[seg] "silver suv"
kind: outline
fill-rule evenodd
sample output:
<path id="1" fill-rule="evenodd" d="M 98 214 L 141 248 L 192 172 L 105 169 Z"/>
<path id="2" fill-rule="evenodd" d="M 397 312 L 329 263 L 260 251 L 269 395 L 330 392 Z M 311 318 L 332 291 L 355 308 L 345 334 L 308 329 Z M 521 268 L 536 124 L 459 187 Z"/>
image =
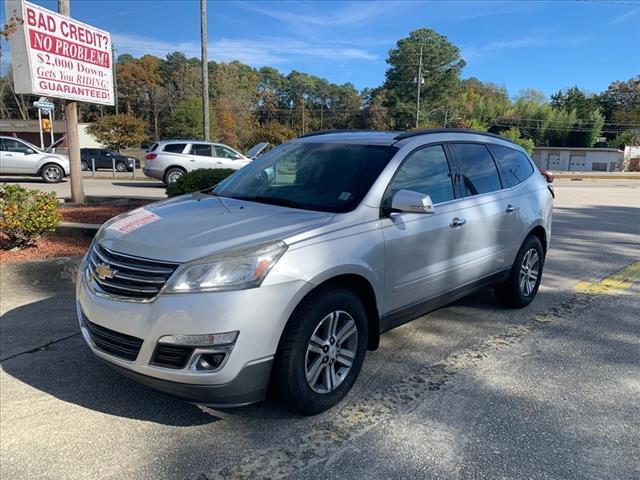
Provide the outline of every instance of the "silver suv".
<path id="1" fill-rule="evenodd" d="M 218 143 L 190 140 L 165 140 L 153 144 L 145 156 L 143 172 L 146 176 L 161 180 L 167 185 L 173 182 L 185 173 L 196 169 L 209 168 L 225 168 L 237 170 L 248 164 L 251 160 L 230 147 Z"/>
<path id="2" fill-rule="evenodd" d="M 70 175 L 70 168 L 68 159 L 61 155 L 46 152 L 28 142 L 20 139 L 7 136 L 0 136 L 0 175 L 19 175 L 40 176 L 46 183 L 55 183 L 63 181 L 65 176 Z"/>
<path id="3" fill-rule="evenodd" d="M 165 201 L 116 217 L 101 228 L 81 265 L 77 285 L 77 310 L 83 336 L 94 353 L 121 373 L 155 389 L 195 403 L 219 405 L 242 405 L 262 400 L 269 390 L 294 411 L 314 415 L 338 403 L 355 383 L 368 350 L 376 349 L 382 333 L 482 288 L 492 286 L 499 300 L 516 309 L 530 304 L 538 290 L 551 233 L 552 191 L 523 149 L 507 140 L 490 134 L 451 130 L 402 132 L 331 132 L 304 136 L 277 147 L 211 189 Z"/>

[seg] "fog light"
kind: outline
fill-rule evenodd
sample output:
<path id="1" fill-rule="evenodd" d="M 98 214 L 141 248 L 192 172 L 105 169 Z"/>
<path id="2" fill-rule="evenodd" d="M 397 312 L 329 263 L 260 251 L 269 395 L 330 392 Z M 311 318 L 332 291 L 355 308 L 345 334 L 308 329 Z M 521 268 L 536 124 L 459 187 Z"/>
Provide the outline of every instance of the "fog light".
<path id="1" fill-rule="evenodd" d="M 200 356 L 196 363 L 196 370 L 214 370 L 218 368 L 222 363 L 225 357 L 226 353 L 207 353 Z"/>
<path id="2" fill-rule="evenodd" d="M 235 344 L 239 332 L 237 331 L 223 333 L 215 334 L 189 335 L 169 335 L 161 337 L 158 341 L 159 343 L 168 344 L 189 346 L 198 347 L 222 346 Z"/>

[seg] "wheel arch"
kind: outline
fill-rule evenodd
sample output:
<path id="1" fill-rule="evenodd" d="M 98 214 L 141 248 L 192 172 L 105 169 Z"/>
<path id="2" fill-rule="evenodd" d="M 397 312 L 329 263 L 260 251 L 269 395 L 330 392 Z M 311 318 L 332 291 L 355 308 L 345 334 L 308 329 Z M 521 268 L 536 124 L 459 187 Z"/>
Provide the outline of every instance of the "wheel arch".
<path id="1" fill-rule="evenodd" d="M 540 225 L 537 225 L 531 229 L 530 229 L 525 239 L 532 235 L 538 238 L 542 244 L 543 250 L 546 256 L 548 245 L 547 232 L 544 226 Z"/>
<path id="2" fill-rule="evenodd" d="M 376 293 L 370 281 L 365 277 L 356 273 L 343 273 L 328 278 L 317 284 L 301 298 L 297 305 L 299 305 L 310 296 L 322 290 L 334 288 L 345 288 L 355 293 L 362 301 L 366 310 L 369 336 L 367 348 L 374 351 L 378 348 L 380 336 L 380 317 L 377 300 Z"/>
<path id="3" fill-rule="evenodd" d="M 58 166 L 62 169 L 64 177 L 67 175 L 66 171 L 65 166 L 61 160 L 55 157 L 45 157 L 39 160 L 39 166 L 37 170 L 36 175 L 41 175 L 43 169 L 46 165 L 50 164 L 54 164 Z"/>

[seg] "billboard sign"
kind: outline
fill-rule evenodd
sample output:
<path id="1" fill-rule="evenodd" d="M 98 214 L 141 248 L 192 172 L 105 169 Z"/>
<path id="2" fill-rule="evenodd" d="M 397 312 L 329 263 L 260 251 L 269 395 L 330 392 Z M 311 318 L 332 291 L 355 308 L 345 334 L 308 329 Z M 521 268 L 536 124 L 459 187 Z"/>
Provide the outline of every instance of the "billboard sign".
<path id="1" fill-rule="evenodd" d="M 114 98 L 111 41 L 109 33 L 25 1 L 17 0 L 5 0 L 7 19 L 15 12 L 22 21 L 17 24 L 17 28 L 9 36 L 12 68 L 16 93 L 31 94 L 106 105 L 114 105 Z"/>

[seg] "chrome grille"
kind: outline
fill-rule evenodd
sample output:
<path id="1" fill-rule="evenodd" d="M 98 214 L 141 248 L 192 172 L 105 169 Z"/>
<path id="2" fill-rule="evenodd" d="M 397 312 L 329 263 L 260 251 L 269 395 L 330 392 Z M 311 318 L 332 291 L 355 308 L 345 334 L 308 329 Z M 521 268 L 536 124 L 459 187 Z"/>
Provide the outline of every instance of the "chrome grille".
<path id="1" fill-rule="evenodd" d="M 130 256 L 112 251 L 96 243 L 91 250 L 88 261 L 88 270 L 89 276 L 88 280 L 96 293 L 107 296 L 136 301 L 147 301 L 153 299 L 159 292 L 178 266 L 178 264 L 153 260 Z"/>

